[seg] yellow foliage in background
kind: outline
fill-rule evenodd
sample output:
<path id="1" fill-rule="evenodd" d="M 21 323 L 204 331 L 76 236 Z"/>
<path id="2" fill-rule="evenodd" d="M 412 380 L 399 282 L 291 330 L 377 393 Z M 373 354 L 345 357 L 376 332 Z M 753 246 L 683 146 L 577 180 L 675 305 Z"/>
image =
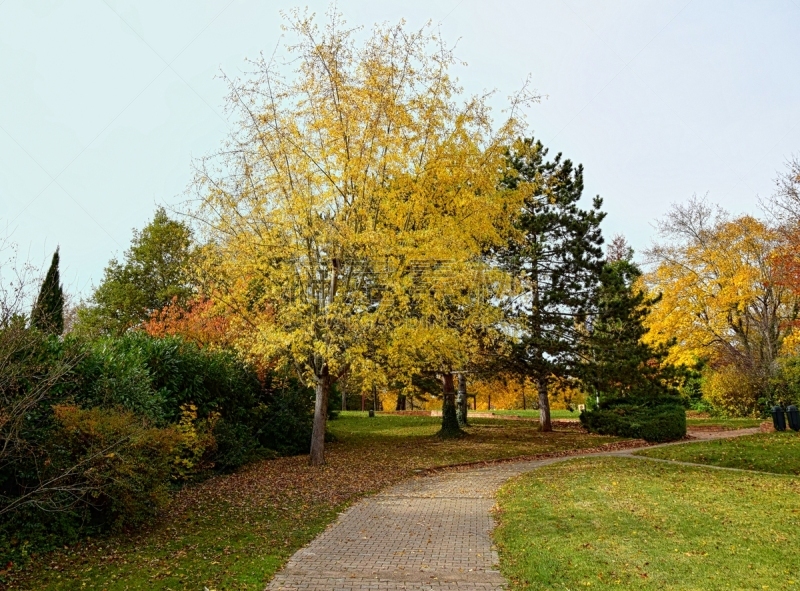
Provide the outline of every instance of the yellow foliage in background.
<path id="1" fill-rule="evenodd" d="M 758 343 L 773 335 L 761 334 L 761 327 L 757 320 L 773 313 L 780 317 L 791 312 L 786 291 L 776 284 L 771 275 L 770 257 L 778 237 L 763 223 L 750 215 L 731 220 L 708 220 L 686 229 L 692 235 L 682 244 L 658 247 L 652 250 L 659 263 L 655 270 L 644 277 L 650 292 L 663 295 L 661 301 L 655 306 L 648 320 L 648 339 L 661 343 L 676 337 L 677 342 L 671 353 L 670 362 L 690 365 L 700 358 L 706 358 L 713 353 L 732 353 Z M 778 345 L 782 337 L 781 327 L 762 327 L 776 332 L 774 340 Z"/>
<path id="2" fill-rule="evenodd" d="M 733 416 L 756 416 L 758 411 L 759 384 L 752 379 L 746 372 L 740 371 L 735 365 L 731 364 L 712 370 L 706 371 L 702 389 L 703 395 L 714 407 L 726 415 Z"/>
<path id="3" fill-rule="evenodd" d="M 784 283 L 774 265 L 774 256 L 781 243 L 780 232 L 748 214 L 731 220 L 724 211 L 695 198 L 688 204 L 675 206 L 660 225 L 661 235 L 671 239 L 669 243 L 654 246 L 646 255 L 658 265 L 643 278 L 650 293 L 661 294 L 662 298 L 652 309 L 646 323 L 649 329 L 646 340 L 655 343 L 675 342 L 667 361 L 692 367 L 700 360 L 709 362 L 705 395 L 711 403 L 728 414 L 749 414 L 755 406 L 757 398 L 765 394 L 779 357 L 787 349 L 796 349 L 797 337 L 791 334 L 799 310 L 797 294 Z"/>
<path id="4" fill-rule="evenodd" d="M 493 379 L 468 380 L 467 391 L 470 411 L 475 406 L 477 411 L 534 409 L 538 407 L 538 397 L 533 383 L 529 378 L 524 381 L 508 376 L 499 376 Z M 577 405 L 586 403 L 586 394 L 578 385 L 567 380 L 554 380 L 549 391 L 551 408 L 557 410 L 576 409 Z M 427 400 L 415 402 L 413 410 L 442 410 L 442 400 L 440 396 L 430 396 Z M 384 411 L 391 411 L 395 409 L 398 391 L 383 391 L 379 395 Z M 365 409 L 372 409 L 372 399 L 368 397 Z M 406 410 L 412 410 L 410 402 Z"/>
<path id="5" fill-rule="evenodd" d="M 780 352 L 783 357 L 796 357 L 800 356 L 800 330 L 797 326 L 793 326 L 788 334 L 784 338 Z"/>
<path id="6" fill-rule="evenodd" d="M 525 379 L 524 384 L 521 380 L 506 376 L 500 376 L 493 380 L 479 380 L 469 383 L 468 390 L 470 395 L 476 394 L 477 410 L 504 410 L 533 409 L 538 407 L 538 397 L 534 383 L 529 379 Z M 562 410 L 585 403 L 586 395 L 577 385 L 567 380 L 553 379 L 548 390 L 551 409 Z"/>
<path id="7" fill-rule="evenodd" d="M 476 410 L 511 409 L 534 408 L 536 401 L 536 391 L 531 381 L 526 379 L 524 383 L 519 379 L 508 376 L 499 376 L 493 380 L 477 380 L 468 382 L 468 394 L 476 396 Z"/>

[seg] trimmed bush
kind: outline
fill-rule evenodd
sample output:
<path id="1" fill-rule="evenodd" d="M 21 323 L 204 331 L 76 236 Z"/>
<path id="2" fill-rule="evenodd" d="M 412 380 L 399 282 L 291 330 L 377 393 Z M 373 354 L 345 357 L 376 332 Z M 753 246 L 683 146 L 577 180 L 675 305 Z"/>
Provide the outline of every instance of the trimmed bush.
<path id="1" fill-rule="evenodd" d="M 686 436 L 686 422 L 685 409 L 676 402 L 672 402 L 656 404 L 634 404 L 617 401 L 613 403 L 608 403 L 595 410 L 581 412 L 580 418 L 581 422 L 590 432 L 601 434 L 643 439 L 650 442 L 664 442 L 678 440 Z"/>

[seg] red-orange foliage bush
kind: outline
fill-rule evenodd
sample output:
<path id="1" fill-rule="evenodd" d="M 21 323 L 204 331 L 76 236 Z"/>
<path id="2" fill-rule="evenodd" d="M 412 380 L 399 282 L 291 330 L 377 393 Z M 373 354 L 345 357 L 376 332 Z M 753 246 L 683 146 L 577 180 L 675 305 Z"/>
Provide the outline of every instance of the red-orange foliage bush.
<path id="1" fill-rule="evenodd" d="M 203 346 L 214 345 L 229 345 L 229 320 L 215 311 L 212 300 L 202 297 L 191 300 L 185 306 L 179 305 L 176 298 L 168 305 L 152 314 L 143 325 L 144 330 L 153 337 L 160 337 L 176 335 Z"/>

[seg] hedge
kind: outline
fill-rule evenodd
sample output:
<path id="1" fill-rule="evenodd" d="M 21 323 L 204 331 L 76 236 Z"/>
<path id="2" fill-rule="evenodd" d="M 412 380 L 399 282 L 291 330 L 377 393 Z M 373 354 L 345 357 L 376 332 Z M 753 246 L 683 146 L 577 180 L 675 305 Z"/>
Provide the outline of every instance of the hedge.
<path id="1" fill-rule="evenodd" d="M 0 381 L 0 415 L 24 407 L 14 423 L 12 442 L 0 454 L 0 564 L 23 561 L 33 552 L 41 552 L 99 532 L 138 526 L 160 510 L 176 486 L 214 471 L 230 471 L 255 458 L 308 452 L 312 426 L 313 390 L 278 372 L 267 371 L 260 380 L 256 369 L 232 351 L 204 348 L 176 337 L 156 338 L 137 332 L 89 341 L 69 336 L 62 339 L 30 329 L 21 323 L 13 327 L 0 327 L 0 350 L 8 361 Z"/>
<path id="2" fill-rule="evenodd" d="M 580 416 L 581 423 L 591 432 L 600 434 L 642 439 L 651 442 L 664 442 L 682 439 L 686 434 L 686 422 L 685 409 L 679 404 L 671 402 L 650 405 L 633 403 L 616 402 L 604 405 L 596 409 L 582 412 Z"/>

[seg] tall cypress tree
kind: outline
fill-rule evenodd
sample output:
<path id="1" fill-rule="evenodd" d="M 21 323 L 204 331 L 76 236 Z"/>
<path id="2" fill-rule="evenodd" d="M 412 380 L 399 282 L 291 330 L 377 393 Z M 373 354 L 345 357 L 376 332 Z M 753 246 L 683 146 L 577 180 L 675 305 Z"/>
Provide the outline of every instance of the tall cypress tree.
<path id="1" fill-rule="evenodd" d="M 603 265 L 602 236 L 599 226 L 605 215 L 601 210 L 602 200 L 597 196 L 588 210 L 578 206 L 583 192 L 583 168 L 558 154 L 552 161 L 545 161 L 547 151 L 540 142 L 531 138 L 517 141 L 508 153 L 508 171 L 502 184 L 506 189 L 525 191 L 526 196 L 516 221 L 516 234 L 501 248 L 494 251 L 495 261 L 518 282 L 517 296 L 504 301 L 506 314 L 513 326 L 513 338 L 508 363 L 516 373 L 530 377 L 537 387 L 542 431 L 551 431 L 548 386 L 554 377 L 575 375 L 580 367 L 582 341 L 579 328 L 592 306 Z"/>
<path id="2" fill-rule="evenodd" d="M 31 323 L 33 327 L 52 334 L 59 335 L 64 331 L 64 298 L 62 286 L 60 281 L 59 264 L 60 258 L 58 247 L 54 254 L 31 314 Z"/>

